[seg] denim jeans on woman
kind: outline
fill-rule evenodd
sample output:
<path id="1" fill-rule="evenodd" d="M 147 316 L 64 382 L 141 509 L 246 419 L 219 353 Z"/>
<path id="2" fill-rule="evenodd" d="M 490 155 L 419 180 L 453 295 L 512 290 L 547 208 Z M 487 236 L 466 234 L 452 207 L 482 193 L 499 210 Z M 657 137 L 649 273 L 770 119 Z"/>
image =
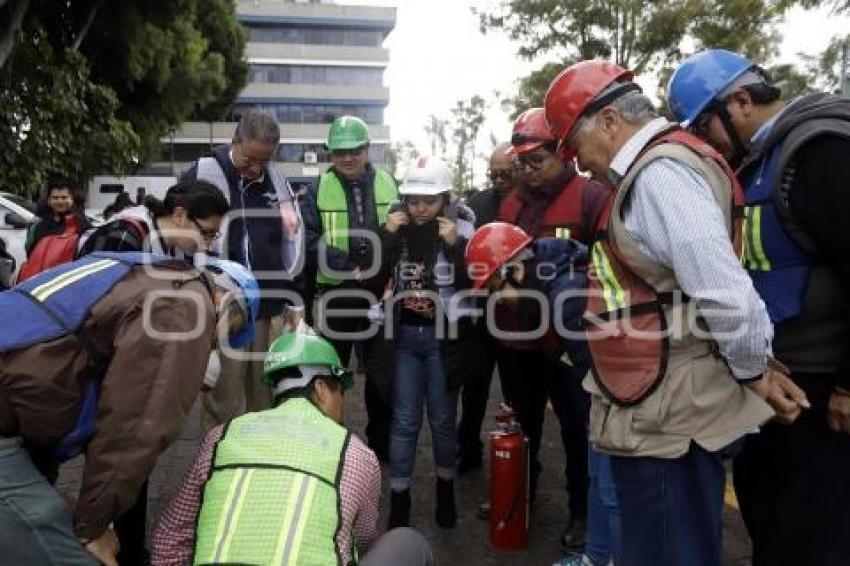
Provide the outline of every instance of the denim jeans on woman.
<path id="1" fill-rule="evenodd" d="M 409 488 L 412 475 L 419 433 L 422 424 L 423 404 L 427 405 L 428 416 L 431 429 L 437 476 L 443 479 L 453 479 L 457 451 L 456 412 L 456 394 L 448 390 L 440 350 L 440 345 L 435 333 L 435 326 L 417 326 L 401 324 L 396 340 L 395 373 L 393 396 L 393 415 L 390 436 L 390 488 L 397 491 Z"/>

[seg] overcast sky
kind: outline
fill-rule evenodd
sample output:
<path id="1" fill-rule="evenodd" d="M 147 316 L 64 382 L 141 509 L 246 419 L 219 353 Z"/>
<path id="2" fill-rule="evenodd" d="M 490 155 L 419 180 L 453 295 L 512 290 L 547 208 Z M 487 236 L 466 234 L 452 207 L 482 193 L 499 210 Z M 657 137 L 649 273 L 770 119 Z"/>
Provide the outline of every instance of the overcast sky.
<path id="1" fill-rule="evenodd" d="M 545 57 L 536 62 L 521 61 L 515 54 L 516 46 L 501 34 L 480 35 L 476 18 L 470 11 L 471 6 L 484 7 L 493 5 L 497 0 L 336 0 L 340 4 L 359 4 L 397 6 L 397 26 L 384 45 L 390 49 L 390 64 L 385 75 L 385 82 L 390 89 L 391 100 L 384 121 L 390 125 L 393 141 L 411 140 L 423 151 L 429 151 L 428 138 L 422 129 L 429 115 L 447 116 L 455 101 L 479 94 L 494 101 L 493 91 L 511 93 L 515 88 L 516 80 L 547 61 Z M 833 36 L 850 32 L 850 18 L 830 15 L 826 11 L 808 12 L 793 10 L 780 28 L 783 38 L 780 56 L 776 62 L 794 61 L 797 52 L 819 53 Z M 510 136 L 510 122 L 497 103 L 489 111 L 479 144 L 481 151 L 489 151 L 491 131 L 501 140 Z M 649 76 L 639 81 L 648 93 L 655 93 L 655 81 Z"/>

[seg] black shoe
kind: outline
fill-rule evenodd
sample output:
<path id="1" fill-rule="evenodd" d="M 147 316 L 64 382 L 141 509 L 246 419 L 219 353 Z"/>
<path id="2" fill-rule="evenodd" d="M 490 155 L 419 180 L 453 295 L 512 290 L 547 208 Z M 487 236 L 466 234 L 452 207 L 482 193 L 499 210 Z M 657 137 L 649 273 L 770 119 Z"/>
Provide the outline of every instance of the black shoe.
<path id="1" fill-rule="evenodd" d="M 578 551 L 583 549 L 585 544 L 587 525 L 586 519 L 571 519 L 567 526 L 564 530 L 560 541 L 562 550 L 566 553 Z"/>
<path id="2" fill-rule="evenodd" d="M 479 469 L 482 467 L 483 461 L 482 455 L 480 451 L 476 452 L 462 452 L 458 460 L 456 469 L 458 474 L 464 474 L 475 469 Z"/>
<path id="3" fill-rule="evenodd" d="M 490 513 L 491 509 L 490 502 L 488 501 L 479 505 L 476 511 L 476 515 L 479 519 L 484 520 L 489 520 Z"/>
<path id="4" fill-rule="evenodd" d="M 457 513 L 454 496 L 454 481 L 437 478 L 437 496 L 436 521 L 439 526 L 443 528 L 450 529 L 456 526 Z"/>
<path id="5" fill-rule="evenodd" d="M 401 491 L 391 491 L 390 514 L 388 522 L 388 530 L 400 527 L 409 527 L 410 519 L 410 511 L 411 501 L 409 488 Z"/>

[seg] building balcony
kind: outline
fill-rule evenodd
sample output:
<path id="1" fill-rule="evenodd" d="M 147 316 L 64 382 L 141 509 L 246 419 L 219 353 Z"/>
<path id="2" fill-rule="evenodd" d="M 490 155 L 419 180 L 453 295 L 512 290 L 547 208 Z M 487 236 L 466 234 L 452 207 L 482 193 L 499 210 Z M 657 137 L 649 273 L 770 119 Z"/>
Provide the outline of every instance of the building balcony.
<path id="1" fill-rule="evenodd" d="M 276 43 L 250 42 L 246 45 L 245 55 L 249 63 L 262 64 L 283 64 L 353 66 L 385 68 L 389 62 L 389 50 L 381 47 L 343 46 Z"/>
<path id="2" fill-rule="evenodd" d="M 386 106 L 389 102 L 389 89 L 383 86 L 359 85 L 351 85 L 343 87 L 336 85 L 291 84 L 269 83 L 251 83 L 246 86 L 237 98 L 236 103 L 270 102 L 280 102 L 319 103 L 328 102 L 340 104 L 361 104 L 366 103 L 382 106 Z"/>
<path id="3" fill-rule="evenodd" d="M 237 4 L 237 18 L 244 23 L 277 24 L 308 26 L 337 27 L 351 29 L 375 29 L 388 33 L 394 28 L 396 21 L 396 9 L 392 7 L 350 6 L 320 3 L 288 2 L 280 0 L 240 0 Z"/>
<path id="4" fill-rule="evenodd" d="M 188 122 L 181 124 L 180 128 L 175 131 L 174 144 L 190 144 L 211 143 L 215 145 L 231 142 L 237 123 L 227 122 Z M 280 124 L 281 136 L 281 143 L 296 143 L 300 144 L 315 143 L 324 143 L 327 137 L 329 124 Z M 385 125 L 369 125 L 370 135 L 374 144 L 388 144 L 390 140 L 390 127 Z M 171 137 L 167 136 L 160 139 L 163 144 L 171 144 Z"/>

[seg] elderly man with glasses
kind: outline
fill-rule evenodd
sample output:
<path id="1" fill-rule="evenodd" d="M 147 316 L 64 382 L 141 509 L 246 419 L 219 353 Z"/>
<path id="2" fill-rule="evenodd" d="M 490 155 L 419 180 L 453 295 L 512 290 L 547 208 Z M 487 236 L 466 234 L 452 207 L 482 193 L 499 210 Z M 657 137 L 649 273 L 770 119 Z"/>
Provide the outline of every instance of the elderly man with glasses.
<path id="1" fill-rule="evenodd" d="M 255 274 L 260 285 L 261 297 L 255 341 L 242 352 L 221 357 L 221 372 L 215 388 L 203 396 L 202 427 L 205 432 L 245 411 L 255 411 L 270 408 L 272 399 L 270 387 L 261 382 L 262 358 L 269 345 L 285 327 L 295 325 L 294 312 L 288 308 L 295 300 L 286 297 L 300 288 L 294 280 L 301 270 L 304 233 L 299 206 L 287 179 L 273 163 L 280 137 L 278 124 L 272 116 L 258 112 L 249 112 L 243 116 L 236 128 L 231 143 L 214 149 L 211 156 L 202 158 L 180 178 L 184 180 L 203 179 L 217 186 L 229 201 L 231 210 L 226 220 L 222 223 L 223 233 L 214 242 L 213 251 L 245 266 Z M 204 239 L 214 239 L 218 234 L 211 227 L 198 225 Z"/>
<path id="2" fill-rule="evenodd" d="M 501 348 L 488 334 L 483 320 L 478 320 L 475 326 L 475 337 L 468 342 L 468 346 L 474 348 L 473 354 L 477 363 L 469 365 L 470 370 L 463 384 L 461 392 L 462 404 L 462 414 L 458 429 L 458 440 L 459 448 L 457 472 L 463 474 L 482 466 L 482 454 L 484 446 L 481 440 L 481 430 L 488 400 L 492 376 Z M 475 229 L 496 220 L 501 203 L 517 184 L 520 175 L 512 156 L 506 152 L 511 146 L 509 142 L 504 142 L 497 145 L 491 154 L 487 176 L 489 180 L 489 187 L 474 193 L 468 200 L 468 205 L 475 214 Z"/>

